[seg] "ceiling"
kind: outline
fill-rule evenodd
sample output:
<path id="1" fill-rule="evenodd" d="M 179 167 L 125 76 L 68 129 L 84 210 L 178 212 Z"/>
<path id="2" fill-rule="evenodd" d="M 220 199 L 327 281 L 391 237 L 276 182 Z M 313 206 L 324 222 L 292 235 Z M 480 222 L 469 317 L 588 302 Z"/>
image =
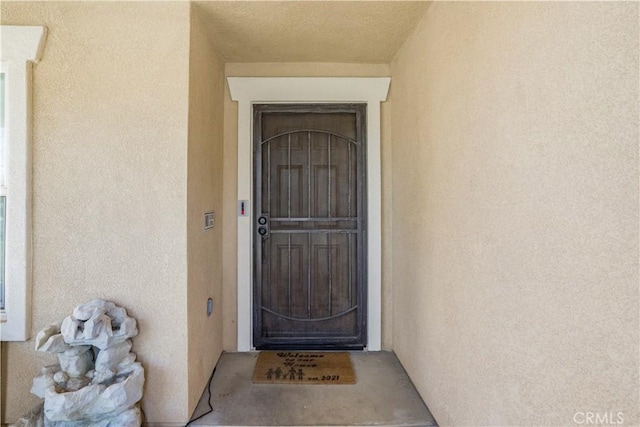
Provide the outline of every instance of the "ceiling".
<path id="1" fill-rule="evenodd" d="M 196 1 L 193 6 L 226 62 L 335 62 L 358 63 L 389 63 L 404 41 L 412 31 L 430 3 L 426 1 Z"/>

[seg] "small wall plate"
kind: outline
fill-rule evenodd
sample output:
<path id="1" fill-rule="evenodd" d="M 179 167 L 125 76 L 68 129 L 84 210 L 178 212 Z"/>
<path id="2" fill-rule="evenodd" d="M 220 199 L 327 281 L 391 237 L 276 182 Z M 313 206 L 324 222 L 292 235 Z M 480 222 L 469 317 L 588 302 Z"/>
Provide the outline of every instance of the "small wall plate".
<path id="1" fill-rule="evenodd" d="M 204 222 L 203 227 L 204 225 L 204 230 L 211 229 L 214 227 L 215 219 L 215 213 L 213 212 L 205 212 L 204 215 Z"/>

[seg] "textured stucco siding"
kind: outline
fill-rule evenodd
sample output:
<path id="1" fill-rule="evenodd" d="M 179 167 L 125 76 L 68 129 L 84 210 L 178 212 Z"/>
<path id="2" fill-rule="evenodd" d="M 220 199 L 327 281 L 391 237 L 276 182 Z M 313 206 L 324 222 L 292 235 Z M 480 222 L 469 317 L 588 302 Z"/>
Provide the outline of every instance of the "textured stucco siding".
<path id="1" fill-rule="evenodd" d="M 435 2 L 392 63 L 393 347 L 440 425 L 573 425 L 587 420 L 580 412 L 591 412 L 619 423 L 618 412 L 626 425 L 638 425 L 638 82 L 638 3 L 519 3 L 459 3 Z"/>

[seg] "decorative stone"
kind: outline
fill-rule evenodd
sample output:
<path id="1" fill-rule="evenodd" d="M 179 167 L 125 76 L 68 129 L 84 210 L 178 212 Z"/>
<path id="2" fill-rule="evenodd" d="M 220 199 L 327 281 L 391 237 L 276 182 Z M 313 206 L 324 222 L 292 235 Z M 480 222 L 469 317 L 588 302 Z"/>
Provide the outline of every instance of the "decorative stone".
<path id="1" fill-rule="evenodd" d="M 61 333 L 56 335 L 50 336 L 48 340 L 42 345 L 35 349 L 39 351 L 50 352 L 62 352 L 67 350 L 71 347 L 65 343 L 64 339 Z"/>
<path id="2" fill-rule="evenodd" d="M 94 371 L 93 377 L 92 380 L 92 384 L 103 384 L 110 383 L 112 379 L 116 376 L 116 372 L 110 369 L 106 369 L 102 370 L 98 370 Z"/>
<path id="3" fill-rule="evenodd" d="M 141 414 L 139 406 L 144 386 L 144 369 L 131 351 L 132 343 L 131 338 L 138 334 L 136 320 L 128 316 L 125 309 L 107 301 L 95 300 L 74 308 L 72 315 L 64 319 L 60 325 L 51 325 L 39 332 L 36 338 L 36 350 L 57 353 L 60 364 L 45 367 L 33 380 L 32 393 L 44 399 L 44 404 L 21 419 L 16 425 L 22 427 L 132 427 L 141 425 Z"/>
<path id="4" fill-rule="evenodd" d="M 116 370 L 119 372 L 126 370 L 130 364 L 131 365 L 136 359 L 136 354 L 134 353 L 130 353 L 121 360 L 120 361 L 116 367 Z"/>
<path id="5" fill-rule="evenodd" d="M 120 408 L 129 408 L 135 403 L 141 400 L 144 381 L 144 371 L 140 362 L 136 362 L 130 365 L 130 370 L 126 372 L 119 372 L 116 377 L 117 381 L 106 389 L 102 396 L 102 405 L 105 407 L 113 407 L 113 410 L 120 410 Z"/>
<path id="6" fill-rule="evenodd" d="M 108 340 L 107 336 L 108 337 L 113 337 L 113 333 L 112 329 L 111 324 L 112 319 L 105 314 L 99 314 L 87 320 L 83 325 L 84 329 L 83 334 L 86 340 L 97 339 L 101 337 Z"/>
<path id="7" fill-rule="evenodd" d="M 115 332 L 115 337 L 122 337 L 121 339 L 131 338 L 137 336 L 138 332 L 137 327 L 136 320 L 130 317 L 125 317 L 122 321 L 119 327 Z"/>
<path id="8" fill-rule="evenodd" d="M 123 381 L 106 387 L 102 384 L 91 384 L 73 393 L 56 393 L 53 389 L 48 389 L 45 395 L 45 402 L 44 411 L 47 418 L 53 421 L 61 421 L 68 420 L 73 421 L 82 420 L 93 421 L 98 420 L 106 414 L 117 414 L 133 407 L 142 397 L 142 388 L 144 381 L 143 367 L 138 363 L 134 363 L 129 375 L 123 377 Z"/>
<path id="9" fill-rule="evenodd" d="M 70 316 L 62 320 L 61 328 L 61 332 L 66 343 L 70 344 L 82 336 L 82 322 Z"/>
<path id="10" fill-rule="evenodd" d="M 54 387 L 56 383 L 55 378 L 57 373 L 65 374 L 60 371 L 60 365 L 52 365 L 41 368 L 41 373 L 35 377 L 32 384 L 31 393 L 41 398 L 44 398 L 45 392 L 49 387 Z"/>
<path id="11" fill-rule="evenodd" d="M 124 308 L 115 306 L 117 307 L 110 308 L 107 312 L 109 316 L 113 318 L 112 325 L 114 330 L 119 329 L 123 322 L 129 317 L 126 312 Z"/>
<path id="12" fill-rule="evenodd" d="M 92 345 L 102 350 L 116 343 L 122 342 L 137 335 L 138 332 L 135 319 L 128 316 L 125 309 L 108 302 L 100 300 L 95 300 L 89 303 L 76 307 L 73 315 L 64 319 L 61 326 L 61 332 L 66 343 L 72 345 Z"/>
<path id="13" fill-rule="evenodd" d="M 100 385 L 89 386 L 71 393 L 59 393 L 52 389 L 48 389 L 45 394 L 45 401 L 44 412 L 47 419 L 53 421 L 79 421 L 84 419 L 88 419 L 87 416 L 92 404 L 99 398 L 100 394 L 104 391 L 105 387 Z"/>
<path id="14" fill-rule="evenodd" d="M 59 352 L 67 350 L 70 347 L 65 343 L 60 331 L 60 324 L 53 324 L 42 330 L 37 335 L 35 341 L 36 345 L 35 347 L 37 351 L 54 352 Z"/>
<path id="15" fill-rule="evenodd" d="M 77 319 L 82 321 L 86 321 L 90 319 L 99 315 L 107 313 L 107 311 L 112 310 L 117 306 L 114 303 L 98 299 L 96 299 L 84 304 L 82 304 L 74 308 L 73 313 L 73 317 Z"/>
<path id="16" fill-rule="evenodd" d="M 69 376 L 66 372 L 62 371 L 57 371 L 53 376 L 53 378 L 54 382 L 58 384 L 64 386 L 66 384 L 70 377 Z"/>
<path id="17" fill-rule="evenodd" d="M 121 343 L 116 344 L 99 352 L 96 358 L 95 365 L 96 372 L 97 371 L 108 369 L 113 369 L 127 356 L 132 347 L 132 343 L 129 339 Z M 135 355 L 134 358 L 131 362 L 135 361 Z"/>
<path id="18" fill-rule="evenodd" d="M 93 369 L 94 365 L 93 360 L 93 353 L 89 351 L 92 346 L 77 346 L 75 347 L 71 347 L 71 349 L 58 354 L 59 362 L 62 370 L 67 373 L 71 377 L 77 377 L 84 376 L 88 371 Z"/>

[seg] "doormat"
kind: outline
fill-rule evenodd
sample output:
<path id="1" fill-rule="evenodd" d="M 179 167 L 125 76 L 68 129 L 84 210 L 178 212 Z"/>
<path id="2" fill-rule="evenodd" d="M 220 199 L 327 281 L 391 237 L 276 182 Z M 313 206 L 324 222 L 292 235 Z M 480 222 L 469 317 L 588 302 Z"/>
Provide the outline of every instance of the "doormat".
<path id="1" fill-rule="evenodd" d="M 263 351 L 259 353 L 253 375 L 253 383 L 276 384 L 355 384 L 356 380 L 349 353 L 343 352 L 273 351 Z"/>

